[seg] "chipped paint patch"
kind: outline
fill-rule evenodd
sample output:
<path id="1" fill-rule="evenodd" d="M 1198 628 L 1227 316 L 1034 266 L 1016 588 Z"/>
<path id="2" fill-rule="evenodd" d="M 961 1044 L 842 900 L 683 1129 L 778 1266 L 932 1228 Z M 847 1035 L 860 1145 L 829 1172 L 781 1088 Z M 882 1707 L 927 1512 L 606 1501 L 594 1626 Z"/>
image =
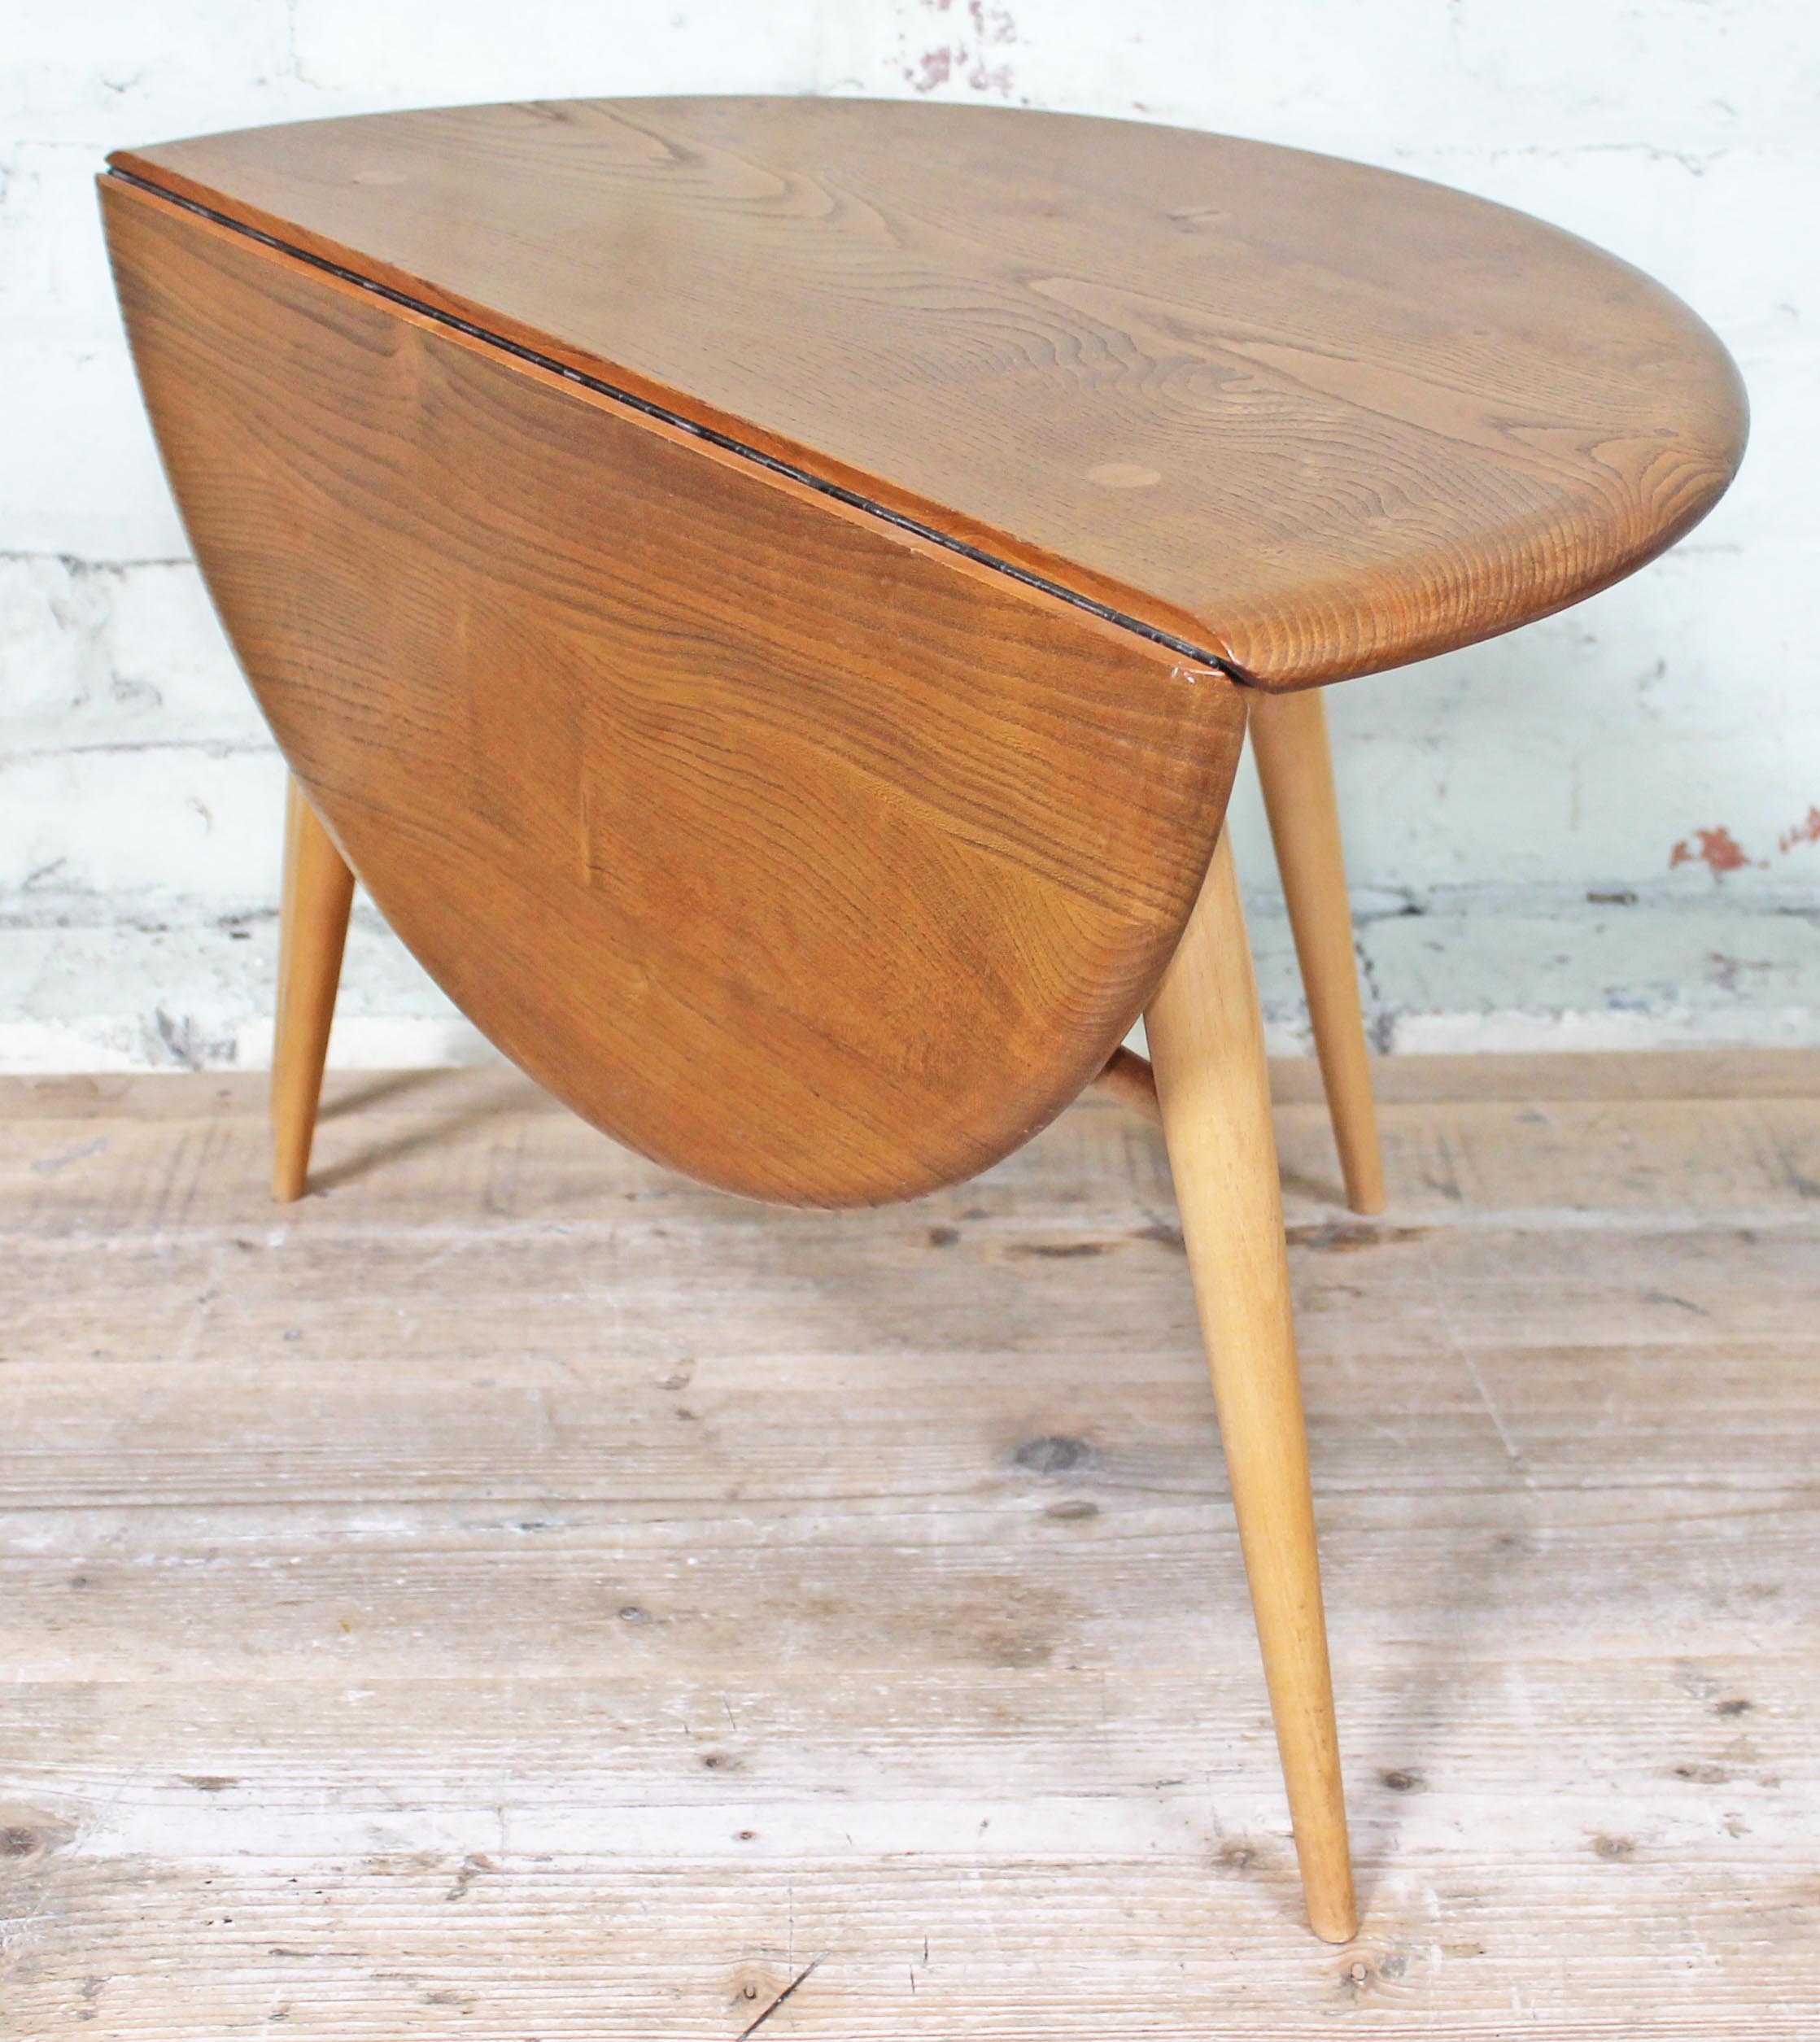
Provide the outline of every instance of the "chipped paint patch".
<path id="1" fill-rule="evenodd" d="M 927 94 L 957 82 L 975 94 L 1009 100 L 1014 96 L 1015 84 L 1012 63 L 997 55 L 1019 41 L 1017 25 L 1009 10 L 979 0 L 967 0 L 965 12 L 968 30 L 954 34 L 901 64 L 902 79 L 916 94 Z M 954 0 L 922 0 L 924 12 L 952 15 Z"/>
<path id="2" fill-rule="evenodd" d="M 1779 838 L 1779 849 L 1784 855 L 1803 844 L 1820 844 L 1820 805 L 1810 805 L 1805 818 Z"/>
<path id="3" fill-rule="evenodd" d="M 1720 826 L 1712 829 L 1696 828 L 1689 837 L 1678 841 L 1672 848 L 1669 861 L 1669 869 L 1701 862 L 1717 875 L 1750 868 L 1769 870 L 1768 859 L 1752 861 L 1726 827 Z M 1810 805 L 1805 818 L 1778 836 L 1777 851 L 1783 856 L 1804 845 L 1820 845 L 1820 805 Z"/>
<path id="4" fill-rule="evenodd" d="M 1747 868 L 1752 861 L 1724 825 L 1710 829 L 1696 828 L 1691 838 L 1683 839 L 1674 845 L 1669 860 L 1669 869 L 1696 862 L 1704 862 L 1717 875 Z"/>

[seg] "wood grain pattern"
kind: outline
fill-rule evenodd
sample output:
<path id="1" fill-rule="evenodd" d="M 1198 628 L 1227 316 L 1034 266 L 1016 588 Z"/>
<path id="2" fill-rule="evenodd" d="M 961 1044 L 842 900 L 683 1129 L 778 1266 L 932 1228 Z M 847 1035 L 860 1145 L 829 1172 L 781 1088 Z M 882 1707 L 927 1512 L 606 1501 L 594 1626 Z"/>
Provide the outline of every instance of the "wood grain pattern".
<path id="1" fill-rule="evenodd" d="M 1162 1139 L 1119 1106 L 1086 1103 L 986 1176 L 915 1206 L 823 1216 L 731 1202 L 611 1147 L 509 1070 L 331 1076 L 318 1143 L 319 1196 L 272 1215 L 260 1076 L 0 1080 L 0 1317 L 7 1398 L 0 1468 L 0 1912 L 9 1922 L 0 2029 L 37 2041 L 174 2042 L 243 2034 L 602 2042 L 735 2037 L 818 1957 L 754 2040 L 1382 2037 L 1809 2042 L 1820 1984 L 1817 1373 L 1820 1053 L 1390 1062 L 1379 1083 L 1394 1220 L 1360 1224 L 1340 1207 L 1316 1071 L 1280 1067 L 1277 1124 L 1365 1924 L 1356 1944 L 1325 1952 L 1306 1930 Z"/>
<path id="2" fill-rule="evenodd" d="M 458 1003 L 508 1054 L 594 1124 L 673 1166 L 749 1194 L 829 1206 L 908 1196 L 972 1174 L 1030 1135 L 1090 1080 L 1137 1015 L 1184 926 L 1224 809 L 1243 730 L 1242 692 L 1219 672 L 648 421 L 113 180 L 104 190 L 117 275 L 148 405 L 210 589 L 291 766 L 390 922 Z"/>
<path id="3" fill-rule="evenodd" d="M 1303 152 L 1150 125 L 991 109 L 858 102 L 705 98 L 566 102 L 390 114 L 222 135 L 120 152 L 119 166 L 661 404 L 1229 658 L 1266 687 L 1294 687 L 1394 665 L 1525 622 L 1617 579 L 1672 542 L 1711 507 L 1740 457 L 1745 414 L 1736 373 L 1712 334 L 1669 294 L 1621 261 L 1523 215 L 1429 183 Z"/>

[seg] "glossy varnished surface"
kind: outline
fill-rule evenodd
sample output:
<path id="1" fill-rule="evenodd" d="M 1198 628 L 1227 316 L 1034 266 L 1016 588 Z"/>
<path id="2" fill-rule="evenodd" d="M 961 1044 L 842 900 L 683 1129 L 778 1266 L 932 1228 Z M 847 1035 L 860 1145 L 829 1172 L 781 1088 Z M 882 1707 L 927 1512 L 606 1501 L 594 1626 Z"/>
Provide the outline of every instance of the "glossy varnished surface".
<path id="1" fill-rule="evenodd" d="M 122 153 L 126 169 L 665 404 L 1226 657 L 1266 686 L 1294 686 L 1386 666 L 1503 630 L 1576 600 L 1651 558 L 1711 507 L 1737 463 L 1744 417 L 1735 372 L 1709 330 L 1672 296 L 1623 263 L 1524 216 L 1427 183 L 1312 155 L 1159 127 L 1003 111 L 844 101 L 694 99 L 513 105 L 365 117 L 225 135 Z"/>
<path id="2" fill-rule="evenodd" d="M 969 1176 L 1023 1140 L 1084 1086 L 1135 1018 L 1186 922 L 1224 809 L 1243 726 L 1242 692 L 1223 674 L 460 336 L 116 180 L 105 187 L 115 266 L 149 410 L 209 587 L 295 773 L 387 918 L 462 1008 L 510 1055 L 585 1117 L 661 1160 L 731 1189 L 806 1203 L 867 1203 Z"/>

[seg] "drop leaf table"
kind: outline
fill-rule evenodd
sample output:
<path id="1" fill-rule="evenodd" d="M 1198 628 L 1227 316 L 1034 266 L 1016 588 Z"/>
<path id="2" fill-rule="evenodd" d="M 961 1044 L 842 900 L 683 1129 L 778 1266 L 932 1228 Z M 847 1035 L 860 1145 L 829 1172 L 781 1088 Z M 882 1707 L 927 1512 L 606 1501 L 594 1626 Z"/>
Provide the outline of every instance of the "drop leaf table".
<path id="1" fill-rule="evenodd" d="M 1202 1320 L 1312 1924 L 1333 1940 L 1355 1926 L 1261 1024 L 1224 816 L 1250 712 L 1355 1200 L 1378 1195 L 1319 687 L 1486 637 L 1570 604 L 1648 561 L 1712 507 L 1741 456 L 1743 393 L 1719 343 L 1675 298 L 1619 260 L 1521 215 L 1422 181 L 1310 154 L 1150 125 L 922 103 L 705 98 L 507 105 L 325 120 L 120 152 L 101 183 L 113 264 L 146 405 L 209 590 L 291 770 L 275 1100 L 281 1195 L 302 1189 L 353 875 L 456 1002 L 504 1051 L 581 1115 L 652 1158 L 740 1194 L 830 1207 L 907 1198 L 984 1170 L 1100 1077 L 1160 1111 Z M 1118 1046 L 1144 1014 L 1151 1069 Z"/>

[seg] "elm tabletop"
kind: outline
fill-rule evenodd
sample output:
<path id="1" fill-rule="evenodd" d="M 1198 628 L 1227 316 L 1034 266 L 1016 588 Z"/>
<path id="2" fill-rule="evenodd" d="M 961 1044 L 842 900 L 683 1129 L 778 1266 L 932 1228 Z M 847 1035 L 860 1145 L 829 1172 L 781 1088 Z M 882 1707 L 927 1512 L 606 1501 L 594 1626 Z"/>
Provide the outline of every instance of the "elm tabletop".
<path id="1" fill-rule="evenodd" d="M 698 98 L 481 107 L 310 123 L 120 152 L 102 185 L 115 268 L 148 410 L 209 588 L 293 772 L 274 1092 L 281 1196 L 302 1190 L 354 873 L 441 984 L 504 1051 L 595 1124 L 661 1160 L 744 1194 L 831 1206 L 904 1198 L 976 1173 L 1024 1141 L 1098 1075 L 1161 1113 L 1202 1322 L 1312 1923 L 1332 1939 L 1355 1928 L 1261 1028 L 1223 816 L 1249 716 L 1271 809 L 1354 1202 L 1377 1197 L 1331 783 L 1313 688 L 1487 637 L 1569 604 L 1646 563 L 1712 508 L 1741 457 L 1744 399 L 1727 355 L 1661 286 L 1578 239 L 1500 207 L 1393 173 L 1261 144 L 1102 120 L 891 103 Z M 1154 1075 L 1118 1045 L 1142 1013 Z"/>

